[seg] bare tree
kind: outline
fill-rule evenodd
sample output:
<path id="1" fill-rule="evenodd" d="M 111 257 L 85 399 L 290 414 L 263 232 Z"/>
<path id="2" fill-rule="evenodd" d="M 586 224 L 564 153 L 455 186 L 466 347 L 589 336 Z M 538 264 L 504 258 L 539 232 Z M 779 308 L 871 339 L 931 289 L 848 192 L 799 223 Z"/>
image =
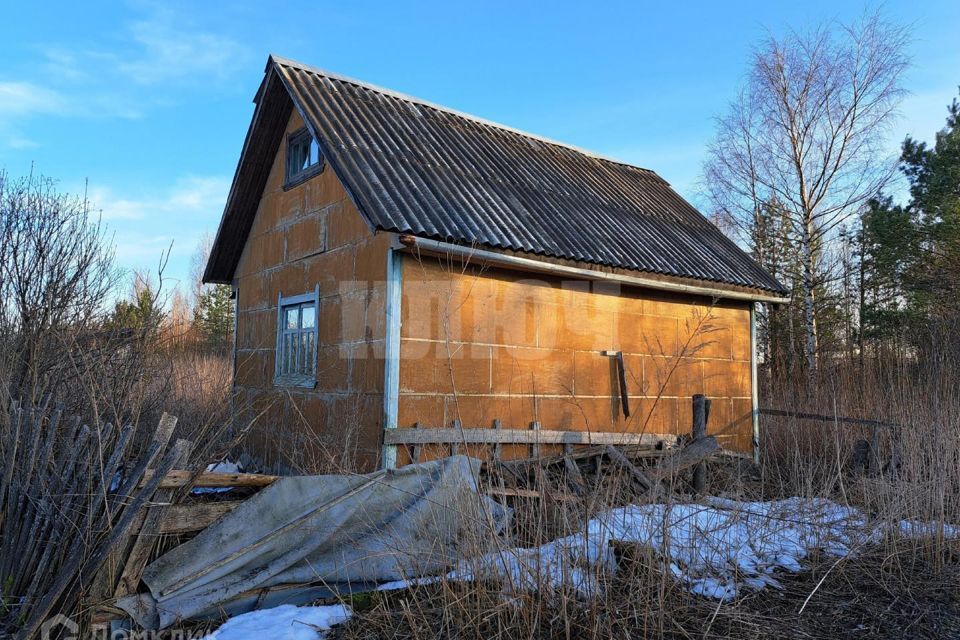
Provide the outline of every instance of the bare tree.
<path id="1" fill-rule="evenodd" d="M 905 54 L 908 32 L 873 13 L 852 25 L 827 24 L 809 33 L 790 32 L 781 38 L 771 37 L 756 50 L 746 85 L 721 120 L 704 170 L 712 204 L 735 223 L 762 264 L 769 248 L 755 233 L 763 230 L 762 215 L 772 207 L 783 209 L 789 222 L 789 242 L 798 254 L 800 271 L 796 276 L 802 296 L 806 362 L 811 372 L 815 370 L 818 350 L 817 291 L 830 275 L 823 272 L 822 251 L 835 238 L 837 226 L 879 192 L 895 173 L 895 159 L 883 149 L 888 130 L 904 92 L 899 82 L 908 62 Z"/>
<path id="2" fill-rule="evenodd" d="M 0 171 L 0 356 L 7 379 L 1 381 L 10 392 L 28 394 L 42 385 L 44 376 L 62 359 L 63 345 L 95 327 L 116 281 L 117 273 L 114 268 L 112 244 L 99 220 L 90 215 L 87 199 L 58 192 L 52 180 L 31 175 L 14 181 Z"/>

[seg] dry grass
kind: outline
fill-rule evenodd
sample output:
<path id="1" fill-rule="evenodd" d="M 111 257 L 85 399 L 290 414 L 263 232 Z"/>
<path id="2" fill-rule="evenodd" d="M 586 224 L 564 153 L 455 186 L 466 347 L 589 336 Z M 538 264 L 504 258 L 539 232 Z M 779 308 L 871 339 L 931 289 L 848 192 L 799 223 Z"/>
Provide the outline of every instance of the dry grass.
<path id="1" fill-rule="evenodd" d="M 816 552 L 807 557 L 799 574 L 778 574 L 783 589 L 744 590 L 727 603 L 697 596 L 672 578 L 655 551 L 635 546 L 620 554 L 617 573 L 596 576 L 602 588 L 593 598 L 541 581 L 537 589 L 517 591 L 502 583 L 448 581 L 354 599 L 356 616 L 331 636 L 339 639 L 528 638 L 951 638 L 960 637 L 960 541 L 946 539 L 940 534 L 911 540 L 892 534 L 842 559 Z M 752 479 L 729 465 L 713 464 L 711 492 L 748 500 L 794 497 L 823 498 L 858 507 L 879 523 L 908 519 L 960 524 L 960 390 L 948 380 L 960 380 L 952 361 L 946 358 L 936 362 L 902 362 L 863 371 L 850 367 L 827 372 L 813 388 L 773 382 L 768 389 L 766 405 L 814 413 L 854 416 L 900 423 L 900 430 L 885 430 L 877 441 L 884 470 L 860 473 L 851 465 L 857 440 L 872 440 L 869 429 L 780 418 L 764 418 L 761 473 Z M 529 499 L 516 514 L 511 537 L 497 540 L 501 554 L 518 545 L 533 545 L 581 530 L 585 520 L 612 505 L 638 500 L 622 478 L 611 475 L 603 484 L 602 493 L 580 503 Z M 896 448 L 900 463 L 889 464 Z M 673 495 L 681 501 L 695 498 Z"/>
<path id="2" fill-rule="evenodd" d="M 596 638 L 955 638 L 960 631 L 960 581 L 955 564 L 951 572 L 937 571 L 915 555 L 913 548 L 904 549 L 867 549 L 854 561 L 839 563 L 813 560 L 806 571 L 784 578 L 782 591 L 749 592 L 733 602 L 721 603 L 692 595 L 680 585 L 664 580 L 661 567 L 647 555 L 620 558 L 620 570 L 602 598 L 586 603 L 563 597 L 548 599 L 536 594 L 505 600 L 495 585 L 457 584 L 430 585 L 355 601 L 356 617 L 329 636 L 338 640 L 457 638 L 482 639 L 541 638 L 545 639 Z M 800 608 L 811 593 L 816 593 L 802 613 Z"/>

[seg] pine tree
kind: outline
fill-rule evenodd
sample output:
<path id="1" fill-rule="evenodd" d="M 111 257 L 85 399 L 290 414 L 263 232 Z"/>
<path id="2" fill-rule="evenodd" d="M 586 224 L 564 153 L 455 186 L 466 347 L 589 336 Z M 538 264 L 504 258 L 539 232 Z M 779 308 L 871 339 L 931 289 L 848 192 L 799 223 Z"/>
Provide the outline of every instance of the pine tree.
<path id="1" fill-rule="evenodd" d="M 911 302 L 909 291 L 910 274 L 915 268 L 919 236 L 916 222 L 908 209 L 894 205 L 891 197 L 881 197 L 871 201 L 862 215 L 860 233 L 861 271 L 860 318 L 862 341 L 896 341 L 900 339 L 916 314 L 916 310 Z"/>
<path id="2" fill-rule="evenodd" d="M 219 350 L 225 349 L 230 345 L 233 323 L 233 307 L 231 299 L 231 289 L 229 285 L 218 284 L 207 287 L 199 292 L 194 312 L 194 326 L 197 330 L 204 344 L 210 349 Z"/>
<path id="3" fill-rule="evenodd" d="M 115 307 L 106 322 L 107 328 L 114 330 L 129 330 L 139 334 L 143 334 L 158 329 L 162 316 L 161 310 L 157 306 L 155 296 L 149 283 L 137 283 L 132 300 L 123 300 L 116 302 Z"/>
<path id="4" fill-rule="evenodd" d="M 911 273 L 911 294 L 915 304 L 928 315 L 955 321 L 960 318 L 960 103 L 955 98 L 948 107 L 948 114 L 945 128 L 938 132 L 932 148 L 909 137 L 904 141 L 902 149 L 902 169 L 910 183 L 911 201 L 908 207 L 923 237 L 922 258 Z"/>

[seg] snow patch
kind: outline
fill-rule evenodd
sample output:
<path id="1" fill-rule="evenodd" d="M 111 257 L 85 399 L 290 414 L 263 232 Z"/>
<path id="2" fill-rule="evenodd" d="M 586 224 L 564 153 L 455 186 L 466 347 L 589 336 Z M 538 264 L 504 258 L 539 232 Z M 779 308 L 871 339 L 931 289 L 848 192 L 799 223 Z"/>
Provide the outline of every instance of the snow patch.
<path id="1" fill-rule="evenodd" d="M 669 571 L 695 594 L 728 601 L 744 589 L 780 588 L 776 572 L 798 572 L 808 554 L 815 549 L 836 557 L 850 556 L 864 545 L 890 534 L 911 537 L 935 535 L 942 529 L 944 537 L 960 538 L 960 529 L 947 525 L 906 521 L 889 525 L 870 521 L 861 511 L 823 499 L 808 500 L 792 498 L 774 502 L 741 502 L 710 498 L 707 504 L 645 505 L 612 509 L 587 522 L 582 532 L 536 547 L 504 550 L 461 562 L 445 577 L 450 580 L 494 579 L 501 581 L 508 592 L 532 591 L 543 587 L 572 589 L 583 598 L 600 593 L 602 575 L 617 570 L 612 541 L 636 543 L 650 548 L 664 561 Z M 418 581 L 382 584 L 381 589 L 403 588 Z"/>
<path id="2" fill-rule="evenodd" d="M 229 620 L 202 640 L 264 640 L 316 640 L 325 636 L 324 632 L 350 618 L 352 612 L 350 608 L 340 605 L 299 607 L 291 605 L 283 605 L 275 608 L 255 611 L 237 616 Z"/>

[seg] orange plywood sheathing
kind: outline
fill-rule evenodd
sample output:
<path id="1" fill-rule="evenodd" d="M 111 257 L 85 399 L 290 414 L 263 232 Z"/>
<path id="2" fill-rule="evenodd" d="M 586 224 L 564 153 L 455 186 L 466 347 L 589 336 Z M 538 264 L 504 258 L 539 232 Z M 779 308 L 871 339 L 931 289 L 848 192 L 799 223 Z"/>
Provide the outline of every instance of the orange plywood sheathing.
<path id="1" fill-rule="evenodd" d="M 420 420 L 422 428 L 438 428 L 456 418 L 467 424 L 489 424 L 498 418 L 512 428 L 524 428 L 537 421 L 545 428 L 580 431 L 688 433 L 690 427 L 685 408 L 694 393 L 710 394 L 719 408 L 710 423 L 719 428 L 733 419 L 733 399 L 750 401 L 750 361 L 732 357 L 749 345 L 749 308 L 745 302 L 716 307 L 707 299 L 630 289 L 599 290 L 584 282 L 568 283 L 549 276 L 524 274 L 491 268 L 469 268 L 426 257 L 409 270 L 403 289 L 404 318 L 400 381 L 399 415 L 407 421 Z M 616 369 L 604 351 L 622 351 L 631 412 L 630 418 L 623 417 Z M 464 326 L 464 322 L 478 317 L 477 309 L 490 310 L 482 315 L 487 326 Z M 445 397 L 442 420 L 438 397 Z M 503 451 L 504 458 L 516 457 L 516 452 Z M 463 381 L 454 389 L 449 380 Z"/>

